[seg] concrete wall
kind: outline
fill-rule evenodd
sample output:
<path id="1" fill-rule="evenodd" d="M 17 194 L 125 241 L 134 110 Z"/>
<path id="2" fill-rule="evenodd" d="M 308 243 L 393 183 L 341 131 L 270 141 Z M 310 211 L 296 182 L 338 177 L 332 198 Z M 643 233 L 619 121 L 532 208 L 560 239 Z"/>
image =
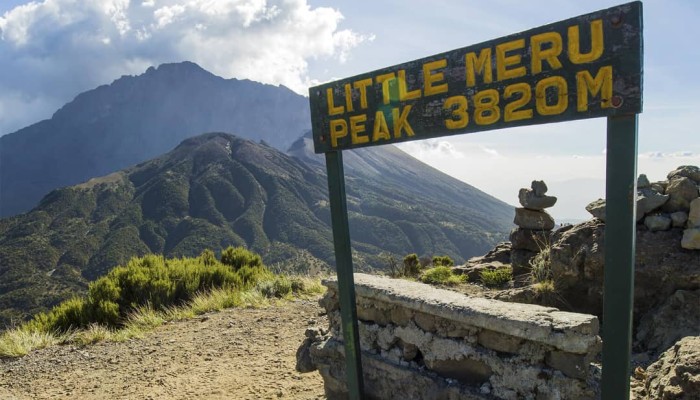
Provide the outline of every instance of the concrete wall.
<path id="1" fill-rule="evenodd" d="M 378 399 L 592 399 L 598 397 L 599 368 L 590 363 L 600 352 L 599 321 L 595 316 L 564 312 L 551 308 L 470 297 L 416 282 L 355 273 L 355 284 L 364 377 L 367 396 Z M 306 340 L 312 364 L 323 376 L 328 397 L 333 399 L 346 397 L 344 354 L 336 279 L 324 281 L 329 290 L 320 303 L 328 313 L 330 322 L 329 333 Z"/>

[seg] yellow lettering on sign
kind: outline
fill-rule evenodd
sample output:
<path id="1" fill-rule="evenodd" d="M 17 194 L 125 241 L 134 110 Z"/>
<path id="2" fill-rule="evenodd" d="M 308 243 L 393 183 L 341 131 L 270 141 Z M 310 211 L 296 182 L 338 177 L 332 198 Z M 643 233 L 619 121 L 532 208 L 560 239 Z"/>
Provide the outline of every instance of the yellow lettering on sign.
<path id="1" fill-rule="evenodd" d="M 494 80 L 492 78 L 491 55 L 491 48 L 485 48 L 480 51 L 478 58 L 474 52 L 467 53 L 465 57 L 466 79 L 467 87 L 476 86 L 476 74 L 482 75 L 483 83 L 490 83 Z"/>
<path id="2" fill-rule="evenodd" d="M 499 99 L 499 94 L 497 90 L 493 89 L 488 89 L 480 91 L 474 95 L 473 99 L 474 103 L 474 121 L 479 125 L 489 125 L 497 122 L 500 118 L 500 108 L 498 107 Z"/>
<path id="3" fill-rule="evenodd" d="M 519 54 L 507 55 L 507 52 L 524 48 L 525 44 L 525 39 L 518 39 L 512 41 L 500 44 L 496 46 L 496 56 L 497 76 L 497 80 L 500 81 L 507 79 L 518 78 L 526 75 L 526 68 L 521 66 L 510 69 L 507 67 L 515 66 L 521 63 L 521 55 Z"/>
<path id="4" fill-rule="evenodd" d="M 444 83 L 436 85 L 436 83 L 443 82 L 444 80 L 444 74 L 441 72 L 432 73 L 439 68 L 445 68 L 447 65 L 447 59 L 441 59 L 435 61 L 424 63 L 423 67 L 424 93 L 425 97 L 448 92 L 448 84 Z"/>
<path id="5" fill-rule="evenodd" d="M 524 107 L 528 105 L 531 99 L 531 89 L 529 84 L 525 83 L 516 83 L 506 87 L 504 91 L 504 98 L 508 99 L 520 92 L 520 97 L 506 105 L 504 111 L 504 121 L 507 122 L 527 119 L 531 119 L 533 116 L 533 110 L 531 109 L 520 110 Z"/>
<path id="6" fill-rule="evenodd" d="M 453 96 L 446 99 L 442 108 L 446 110 L 451 110 L 453 118 L 445 120 L 445 125 L 447 129 L 460 129 L 466 127 L 469 121 L 469 117 L 467 112 L 468 104 L 466 96 Z"/>
<path id="7" fill-rule="evenodd" d="M 395 75 L 392 71 L 391 73 L 382 74 L 375 77 L 376 84 L 381 84 L 382 86 L 383 104 L 389 104 L 391 100 L 390 95 L 390 82 L 395 79 Z"/>
<path id="8" fill-rule="evenodd" d="M 369 142 L 369 137 L 365 135 L 359 135 L 364 132 L 366 128 L 365 123 L 368 117 L 364 114 L 353 116 L 349 117 L 350 124 L 351 142 L 353 145 L 357 144 L 361 144 Z"/>
<path id="9" fill-rule="evenodd" d="M 328 106 L 329 116 L 335 115 L 342 114 L 346 111 L 345 110 L 343 106 L 334 106 L 333 89 L 331 88 L 327 88 L 327 102 Z"/>
<path id="10" fill-rule="evenodd" d="M 421 96 L 421 88 L 410 91 L 409 92 L 407 88 L 406 75 L 406 70 L 399 70 L 398 73 L 399 95 L 399 100 L 402 101 L 420 98 Z"/>
<path id="11" fill-rule="evenodd" d="M 375 142 L 381 139 L 384 140 L 390 140 L 391 138 L 390 134 L 384 114 L 382 111 L 376 111 L 374 123 L 374 127 L 373 131 L 372 142 Z"/>
<path id="12" fill-rule="evenodd" d="M 580 34 L 578 25 L 570 26 L 568 29 L 568 55 L 571 62 L 577 64 L 590 63 L 600 58 L 604 51 L 603 32 L 603 23 L 601 19 L 598 19 L 590 22 L 591 36 L 590 52 L 583 54 L 580 51 Z"/>
<path id="13" fill-rule="evenodd" d="M 593 96 L 600 94 L 600 108 L 609 108 L 611 105 L 611 100 L 613 93 L 613 81 L 612 66 L 603 66 L 598 71 L 595 78 L 586 70 L 580 71 L 576 74 L 577 92 L 577 111 L 582 112 L 587 111 L 589 106 L 588 97 L 589 92 Z"/>
<path id="14" fill-rule="evenodd" d="M 347 136 L 348 131 L 347 122 L 343 119 L 334 119 L 330 120 L 330 124 L 331 146 L 335 148 L 338 146 L 338 139 Z"/>
<path id="15" fill-rule="evenodd" d="M 542 72 L 542 65 L 543 61 L 547 61 L 551 69 L 555 70 L 563 67 L 558 58 L 563 49 L 561 35 L 556 32 L 548 32 L 532 36 L 530 40 L 531 54 L 531 73 L 536 74 Z M 543 43 L 550 43 L 549 47 L 545 49 L 543 47 Z"/>
<path id="16" fill-rule="evenodd" d="M 407 119 L 411 109 L 412 105 L 407 105 L 401 110 L 398 108 L 392 108 L 393 128 L 394 138 L 397 139 L 402 136 L 402 130 L 404 130 L 408 137 L 414 136 L 415 134 Z"/>
<path id="17" fill-rule="evenodd" d="M 348 83 L 344 85 L 345 94 L 346 108 L 347 112 L 351 112 L 354 111 L 352 100 L 352 89 L 351 85 Z"/>
<path id="18" fill-rule="evenodd" d="M 353 83 L 353 87 L 360 90 L 360 105 L 361 109 L 367 109 L 368 105 L 367 98 L 367 87 L 372 85 L 372 78 L 365 78 L 367 79 L 360 80 Z"/>
<path id="19" fill-rule="evenodd" d="M 540 80 L 536 86 L 536 106 L 537 112 L 541 115 L 557 115 L 562 113 L 568 108 L 568 101 L 567 84 L 564 78 L 560 76 L 553 76 Z M 550 105 L 548 104 L 546 95 L 548 87 L 556 89 L 557 95 L 557 103 Z"/>

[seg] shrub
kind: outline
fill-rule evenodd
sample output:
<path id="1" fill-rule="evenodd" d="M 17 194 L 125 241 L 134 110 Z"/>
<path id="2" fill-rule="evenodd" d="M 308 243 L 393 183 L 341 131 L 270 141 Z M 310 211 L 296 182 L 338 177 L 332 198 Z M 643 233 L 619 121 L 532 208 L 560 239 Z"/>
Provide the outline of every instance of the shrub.
<path id="1" fill-rule="evenodd" d="M 230 266 L 236 271 L 245 266 L 256 267 L 262 267 L 263 264 L 260 256 L 242 247 L 234 247 L 230 246 L 222 252 L 221 259 L 221 263 Z"/>
<path id="2" fill-rule="evenodd" d="M 404 257 L 403 262 L 403 274 L 406 276 L 414 277 L 418 276 L 421 270 L 421 266 L 417 254 L 413 253 Z"/>
<path id="3" fill-rule="evenodd" d="M 506 283 L 512 280 L 512 267 L 505 267 L 492 270 L 484 270 L 480 273 L 480 277 L 481 281 L 485 286 L 492 287 L 496 287 L 501 286 Z"/>
<path id="4" fill-rule="evenodd" d="M 435 267 L 440 266 L 450 267 L 454 265 L 453 261 L 449 256 L 445 255 L 446 256 L 434 256 L 432 260 L 432 263 Z"/>
<path id="5" fill-rule="evenodd" d="M 432 284 L 454 285 L 467 281 L 467 275 L 459 275 L 455 274 L 450 267 L 444 266 L 436 266 L 438 267 L 431 268 L 424 271 L 420 278 L 421 281 L 425 283 Z"/>
<path id="6" fill-rule="evenodd" d="M 216 260 L 211 251 L 204 251 L 200 257 L 166 260 L 163 256 L 150 255 L 132 258 L 123 266 L 118 266 L 102 277 L 90 284 L 86 298 L 75 298 L 62 303 L 47 313 L 39 314 L 27 325 L 28 329 L 44 332 L 65 332 L 69 330 L 86 327 L 92 323 L 97 323 L 112 327 L 121 326 L 126 318 L 133 310 L 146 306 L 150 307 L 154 310 L 160 310 L 192 300 L 196 294 L 219 288 L 244 290 L 254 287 L 261 279 L 268 279 L 272 276 L 263 265 L 260 256 L 242 248 L 228 248 L 222 254 L 222 258 L 231 264 L 224 265 Z M 285 295 L 291 292 L 291 283 L 288 279 L 284 282 L 276 282 L 275 292 Z"/>
<path id="7" fill-rule="evenodd" d="M 545 245 L 529 262 L 531 268 L 530 273 L 530 279 L 533 284 L 552 280 L 552 276 L 550 258 L 550 245 Z"/>

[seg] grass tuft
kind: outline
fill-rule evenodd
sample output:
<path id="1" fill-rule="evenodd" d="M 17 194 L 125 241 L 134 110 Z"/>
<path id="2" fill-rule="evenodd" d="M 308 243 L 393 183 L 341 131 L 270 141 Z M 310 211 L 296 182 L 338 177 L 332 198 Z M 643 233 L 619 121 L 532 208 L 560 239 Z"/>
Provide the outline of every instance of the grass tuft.
<path id="1" fill-rule="evenodd" d="M 43 348 L 57 344 L 63 341 L 64 336 L 51 333 L 32 331 L 16 328 L 5 332 L 0 337 L 0 358 L 5 357 L 20 357 L 26 355 L 31 351 Z"/>

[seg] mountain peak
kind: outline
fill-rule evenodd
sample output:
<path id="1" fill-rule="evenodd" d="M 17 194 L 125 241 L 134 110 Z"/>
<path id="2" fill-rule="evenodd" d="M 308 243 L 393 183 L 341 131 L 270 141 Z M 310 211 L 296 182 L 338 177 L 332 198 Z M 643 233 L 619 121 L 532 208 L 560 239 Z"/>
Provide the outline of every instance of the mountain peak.
<path id="1" fill-rule="evenodd" d="M 221 78 L 204 69 L 196 63 L 189 61 L 183 61 L 181 62 L 161 64 L 157 67 L 150 66 L 143 75 L 147 76 L 160 75 L 174 75 L 192 77 L 198 75 L 202 77 L 214 77 Z"/>

